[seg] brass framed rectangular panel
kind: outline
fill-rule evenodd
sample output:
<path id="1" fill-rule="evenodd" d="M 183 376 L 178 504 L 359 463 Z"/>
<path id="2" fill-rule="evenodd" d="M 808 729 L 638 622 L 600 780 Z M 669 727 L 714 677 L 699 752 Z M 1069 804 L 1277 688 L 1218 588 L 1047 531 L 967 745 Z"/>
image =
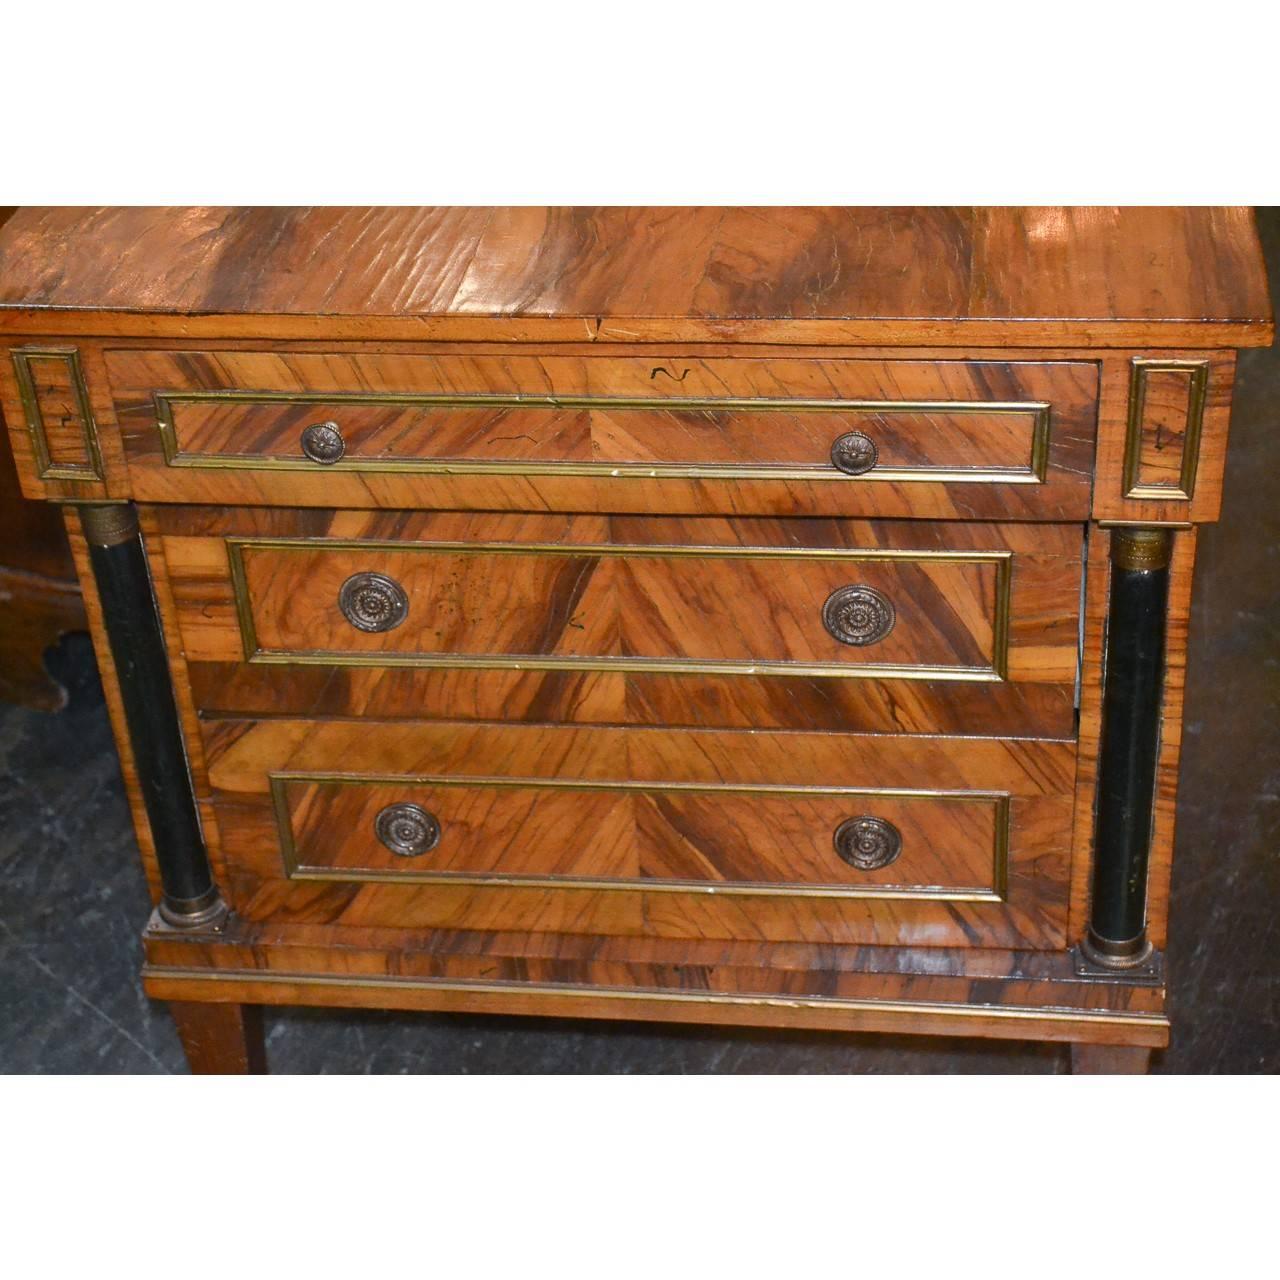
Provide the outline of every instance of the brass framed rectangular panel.
<path id="1" fill-rule="evenodd" d="M 1124 460 L 1124 496 L 1128 499 L 1153 499 L 1190 502 L 1194 495 L 1210 368 L 1208 360 L 1135 358 L 1131 362 L 1129 413 Z"/>
<path id="2" fill-rule="evenodd" d="M 535 670 L 578 670 L 996 681 L 1008 678 L 1012 551 L 972 551 L 591 544 L 437 543 L 227 538 L 227 553 L 246 662 Z M 882 599 L 891 599 L 887 634 L 866 651 L 898 653 L 898 660 L 862 658 L 862 646 L 843 644 L 823 626 L 824 606 L 849 578 L 845 566 L 877 581 Z M 359 571 L 378 573 L 403 587 L 406 612 L 416 625 L 371 633 L 351 624 L 338 607 L 339 588 Z M 957 614 L 946 634 L 908 594 L 914 587 L 936 600 L 946 593 Z M 766 613 L 793 608 L 808 620 L 764 632 Z M 646 605 L 667 604 L 671 616 L 647 626 Z M 734 626 L 735 613 L 752 617 L 753 595 L 762 610 L 751 627 Z M 787 566 L 791 600 L 777 589 L 777 571 Z M 510 639 L 530 634 L 543 650 Z M 505 614 L 488 606 L 497 598 L 509 606 Z M 314 644 L 324 636 L 347 643 Z M 426 584 L 416 594 L 415 576 Z M 290 571 L 281 558 L 297 561 Z M 631 652 L 649 643 L 651 652 Z"/>
<path id="3" fill-rule="evenodd" d="M 100 482 L 105 478 L 93 414 L 77 348 L 27 346 L 10 351 L 20 400 L 31 441 L 38 478 L 49 479 Z"/>
<path id="4" fill-rule="evenodd" d="M 1003 902 L 1008 891 L 1009 795 L 1003 792 L 893 788 L 572 781 L 559 779 L 300 773 L 274 772 L 268 775 L 285 869 L 289 879 L 362 883 L 469 883 L 593 889 L 707 890 L 730 894 Z M 838 855 L 837 830 L 872 810 L 879 844 L 860 866 Z M 425 847 L 416 852 L 381 840 L 378 820 L 408 808 Z"/>
<path id="5" fill-rule="evenodd" d="M 298 434 L 307 421 L 333 420 L 336 426 L 373 419 L 364 433 L 396 431 L 398 441 L 411 432 L 399 420 L 415 411 L 423 419 L 419 432 L 439 456 L 397 456 L 348 448 L 342 457 L 324 464 L 334 471 L 381 472 L 414 475 L 553 475 L 637 478 L 810 480 L 837 483 L 1045 483 L 1051 406 L 1044 402 L 822 400 L 754 398 L 640 398 L 521 395 L 435 395 L 260 393 L 209 391 L 154 394 L 155 412 L 165 461 L 169 466 L 245 470 L 315 470 L 316 464 L 298 449 Z M 478 419 L 502 425 L 501 443 L 536 442 L 512 416 L 542 414 L 553 449 L 560 441 L 553 425 L 557 414 L 663 416 L 671 427 L 701 418 L 715 425 L 717 431 L 701 438 L 694 432 L 670 430 L 665 450 L 679 455 L 668 460 L 619 457 L 594 461 L 467 457 L 477 444 L 474 424 L 452 434 L 453 453 L 435 439 L 446 414 L 473 409 Z M 838 434 L 862 426 L 888 428 L 907 418 L 931 437 L 929 447 L 944 460 L 915 463 L 881 462 L 854 476 L 833 467 L 828 449 Z M 740 419 L 744 436 L 759 435 L 764 441 L 771 418 L 817 417 L 816 431 L 826 435 L 808 463 L 785 465 L 763 461 L 715 461 L 725 418 Z M 241 436 L 261 441 L 262 432 L 249 410 L 277 409 L 282 423 L 274 452 L 197 452 L 183 448 L 180 411 L 210 407 L 245 409 Z M 966 449 L 971 455 L 995 444 L 995 459 L 988 464 L 963 460 Z M 625 431 L 609 444 L 638 451 L 635 435 Z M 1018 447 L 999 449 L 1008 438 L 1020 436 L 1025 457 L 1017 458 Z M 796 443 L 774 440 L 774 451 L 789 452 Z M 955 419 L 982 418 L 967 432 Z M 605 453 L 596 435 L 592 453 Z M 755 449 L 766 454 L 771 446 L 761 443 Z M 1007 419 L 1004 432 L 991 427 Z M 798 433 L 803 446 L 811 432 Z"/>

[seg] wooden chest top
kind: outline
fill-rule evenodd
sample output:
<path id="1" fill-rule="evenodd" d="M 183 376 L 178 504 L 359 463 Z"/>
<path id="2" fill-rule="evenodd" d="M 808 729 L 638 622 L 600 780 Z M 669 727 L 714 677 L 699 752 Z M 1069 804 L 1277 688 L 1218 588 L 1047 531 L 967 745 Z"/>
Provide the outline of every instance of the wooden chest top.
<path id="1" fill-rule="evenodd" d="M 22 208 L 0 232 L 0 331 L 67 335 L 581 342 L 764 342 L 918 346 L 1125 347 L 1219 348 L 1270 344 L 1274 327 L 1252 211 L 1244 208 L 654 208 Z"/>

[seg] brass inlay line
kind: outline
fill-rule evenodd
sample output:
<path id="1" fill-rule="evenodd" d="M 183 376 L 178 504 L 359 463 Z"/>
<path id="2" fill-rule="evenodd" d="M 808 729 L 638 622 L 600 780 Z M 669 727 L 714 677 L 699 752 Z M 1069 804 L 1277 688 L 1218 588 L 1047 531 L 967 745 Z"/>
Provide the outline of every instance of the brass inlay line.
<path id="1" fill-rule="evenodd" d="M 1206 360 L 1185 360 L 1133 358 L 1132 363 L 1123 478 L 1125 498 L 1188 502 L 1193 498 L 1210 363 Z M 1141 482 L 1141 455 L 1144 413 L 1148 376 L 1154 372 L 1176 372 L 1189 374 L 1188 407 L 1180 465 L 1179 482 L 1176 486 L 1166 482 L 1151 484 Z"/>
<path id="2" fill-rule="evenodd" d="M 344 974 L 294 974 L 267 970 L 191 968 L 145 964 L 142 975 L 149 980 L 204 983 L 231 982 L 379 990 L 401 989 L 501 996 L 518 994 L 550 999 L 608 999 L 720 1005 L 818 1013 L 826 1011 L 881 1013 L 906 1016 L 934 1016 L 964 1020 L 988 1018 L 1004 1021 L 1028 1021 L 1082 1024 L 1146 1026 L 1164 1029 L 1170 1024 L 1166 1015 L 1146 1012 L 1071 1009 L 1059 1006 L 1019 1007 L 843 997 L 805 997 L 707 992 L 672 991 L 661 988 L 625 988 L 564 984 L 448 980 L 394 976 L 374 978 Z"/>
<path id="3" fill-rule="evenodd" d="M 641 892 L 696 892 L 710 895 L 939 900 L 962 902 L 1004 902 L 1007 896 L 1010 837 L 1009 793 L 990 791 L 735 783 L 598 782 L 583 780 L 306 772 L 280 771 L 268 775 L 286 875 L 289 879 L 365 883 L 461 883 L 494 887 L 540 887 Z M 776 795 L 927 800 L 943 799 L 991 805 L 994 814 L 991 887 L 950 887 L 931 885 L 816 885 L 607 878 L 491 872 L 341 869 L 310 865 L 300 861 L 286 789 L 290 784 L 321 786 L 394 786 L 408 788 L 480 788 L 585 792 Z"/>
<path id="4" fill-rule="evenodd" d="M 77 348 L 55 347 L 23 347 L 11 352 L 20 399 L 32 445 L 39 478 L 101 483 L 105 478 L 95 423 Z M 55 463 L 51 456 L 32 363 L 40 360 L 56 360 L 66 364 L 80 419 L 81 433 L 88 461 L 84 463 Z"/>
<path id="5" fill-rule="evenodd" d="M 825 457 L 811 465 L 549 461 L 543 462 L 489 460 L 346 457 L 322 468 L 326 471 L 380 472 L 431 475 L 588 476 L 613 478 L 750 479 L 843 482 L 1043 484 L 1047 473 L 1051 406 L 1047 402 L 899 401 L 759 398 L 652 398 L 495 394 L 490 395 L 186 391 L 155 393 L 154 400 L 163 456 L 168 466 L 317 472 L 321 468 L 304 457 L 183 452 L 177 436 L 173 407 L 185 403 L 204 403 L 467 408 L 597 409 L 611 411 L 753 412 L 871 414 L 922 413 L 1032 415 L 1029 461 L 1025 467 L 878 467 L 854 477 L 837 470 Z"/>
<path id="6" fill-rule="evenodd" d="M 233 596 L 247 663 L 466 669 L 605 671 L 678 674 L 753 675 L 995 682 L 1007 680 L 1013 551 L 927 550 L 686 546 L 659 547 L 625 544 L 539 544 L 365 541 L 344 539 L 280 539 L 226 538 Z M 981 666 L 876 663 L 872 662 L 812 663 L 783 660 L 709 660 L 686 658 L 579 657 L 496 654 L 475 655 L 311 650 L 266 650 L 259 645 L 244 563 L 244 551 L 314 552 L 318 548 L 337 551 L 402 552 L 459 555 L 557 555 L 571 557 L 602 557 L 665 558 L 678 557 L 860 561 L 941 561 L 995 566 L 996 574 L 991 665 Z"/>

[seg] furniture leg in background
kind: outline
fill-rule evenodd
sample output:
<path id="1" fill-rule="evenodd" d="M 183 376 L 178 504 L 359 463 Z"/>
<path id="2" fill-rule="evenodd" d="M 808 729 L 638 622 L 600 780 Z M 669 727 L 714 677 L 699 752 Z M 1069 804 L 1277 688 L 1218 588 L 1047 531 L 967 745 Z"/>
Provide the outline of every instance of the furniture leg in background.
<path id="1" fill-rule="evenodd" d="M 22 497 L 7 433 L 0 419 L 0 700 L 54 712 L 66 706 L 68 692 L 45 670 L 44 652 L 68 632 L 88 629 L 82 601 L 61 520 L 55 507 Z"/>

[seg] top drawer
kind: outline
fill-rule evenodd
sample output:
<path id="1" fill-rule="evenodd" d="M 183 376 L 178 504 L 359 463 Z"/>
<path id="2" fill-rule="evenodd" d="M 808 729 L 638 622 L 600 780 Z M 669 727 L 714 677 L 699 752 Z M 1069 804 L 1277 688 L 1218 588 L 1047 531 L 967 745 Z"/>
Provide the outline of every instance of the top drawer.
<path id="1" fill-rule="evenodd" d="M 1088 516 L 1098 377 L 1094 364 L 976 361 L 433 355 L 361 352 L 153 351 L 121 348 L 105 356 L 136 495 L 141 500 L 345 506 L 642 511 L 1053 519 Z"/>

